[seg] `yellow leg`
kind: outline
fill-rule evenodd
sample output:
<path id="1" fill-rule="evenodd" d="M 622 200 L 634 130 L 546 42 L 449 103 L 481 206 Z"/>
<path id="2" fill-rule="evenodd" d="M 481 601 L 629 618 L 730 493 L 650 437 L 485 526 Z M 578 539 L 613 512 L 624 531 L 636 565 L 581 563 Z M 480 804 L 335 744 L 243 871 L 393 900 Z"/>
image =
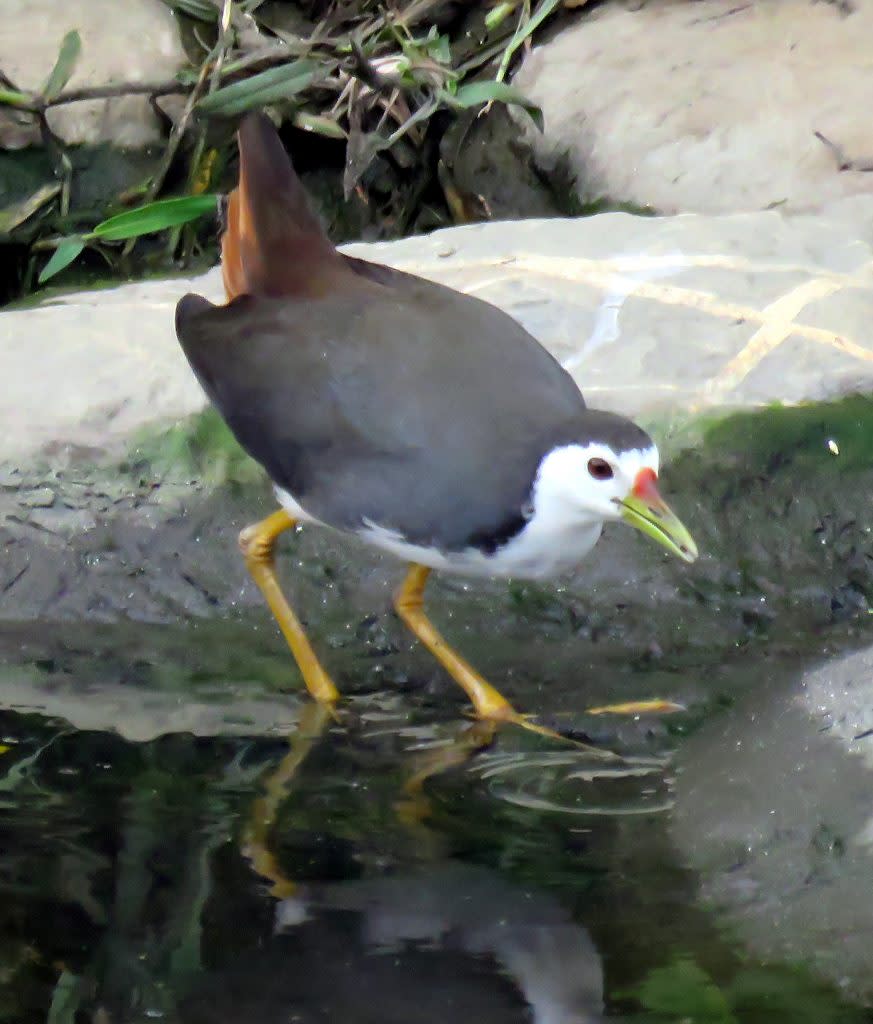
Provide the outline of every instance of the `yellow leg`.
<path id="1" fill-rule="evenodd" d="M 427 617 L 423 607 L 423 592 L 431 570 L 424 566 L 412 564 L 406 578 L 396 594 L 394 602 L 396 611 L 404 622 L 437 659 L 465 692 L 471 701 L 477 714 L 481 719 L 496 721 L 515 721 L 521 718 L 508 701 L 449 646 Z"/>
<path id="2" fill-rule="evenodd" d="M 466 763 L 479 751 L 489 746 L 494 738 L 500 723 L 493 720 L 479 720 L 465 727 L 446 745 L 433 748 L 417 758 L 414 770 L 403 785 L 403 797 L 395 806 L 401 823 L 411 827 L 420 827 L 431 813 L 431 803 L 424 791 L 425 782 L 435 776 Z"/>
<path id="3" fill-rule="evenodd" d="M 341 695 L 319 662 L 297 617 L 285 598 L 275 575 L 273 550 L 277 536 L 295 525 L 295 521 L 283 510 L 279 510 L 263 520 L 244 529 L 239 536 L 239 545 L 245 557 L 247 568 L 260 589 L 288 643 L 303 677 L 306 686 L 313 698 L 323 703 L 335 703 Z"/>
<path id="4" fill-rule="evenodd" d="M 289 751 L 274 770 L 263 781 L 264 794 L 254 802 L 242 838 L 242 852 L 256 873 L 270 883 L 269 893 L 278 899 L 285 899 L 295 893 L 295 883 L 286 877 L 269 845 L 272 831 L 279 808 L 288 795 L 300 767 L 312 749 L 325 733 L 332 719 L 331 709 L 325 704 L 307 702 L 302 711 L 301 718 L 289 741 Z"/>
<path id="5" fill-rule="evenodd" d="M 417 564 L 412 564 L 405 580 L 395 595 L 395 609 L 403 621 L 437 659 L 468 696 L 478 717 L 486 721 L 513 724 L 547 737 L 570 742 L 599 756 L 612 759 L 618 755 L 579 742 L 538 724 L 515 710 L 510 703 L 467 662 L 450 647 L 428 618 L 423 607 L 423 592 L 431 569 Z"/>

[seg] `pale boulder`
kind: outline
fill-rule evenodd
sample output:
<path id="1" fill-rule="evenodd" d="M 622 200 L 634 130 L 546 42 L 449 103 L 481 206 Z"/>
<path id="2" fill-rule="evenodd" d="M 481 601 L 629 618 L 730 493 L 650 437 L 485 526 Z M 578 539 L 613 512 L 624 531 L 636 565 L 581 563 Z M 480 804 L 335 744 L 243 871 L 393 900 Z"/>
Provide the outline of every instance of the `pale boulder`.
<path id="1" fill-rule="evenodd" d="M 186 61 L 173 13 L 158 0 L 3 0 L 3 16 L 0 20 L 0 67 L 19 88 L 38 91 L 53 66 L 65 33 L 76 29 L 82 40 L 82 52 L 68 88 L 170 80 Z M 80 102 L 53 108 L 48 116 L 52 129 L 68 144 L 108 142 L 124 147 L 143 147 L 160 139 L 159 123 L 145 96 L 129 96 Z M 21 131 L 10 127 L 5 144 L 12 148 L 21 143 Z"/>
<path id="2" fill-rule="evenodd" d="M 769 0 L 765 3 L 707 0 L 693 4 L 656 0 L 635 11 L 611 3 L 586 14 L 548 42 L 534 48 L 516 76 L 515 84 L 544 109 L 545 135 L 529 131 L 537 156 L 547 164 L 567 154 L 583 201 L 604 197 L 651 207 L 662 213 L 686 212 L 715 213 L 759 210 L 775 206 L 788 211 L 813 211 L 848 195 L 873 194 L 873 172 L 838 171 L 833 154 L 813 135 L 816 130 L 843 147 L 848 157 L 873 164 L 873 136 L 869 124 L 873 100 L 873 2 L 856 0 L 852 13 L 843 14 L 836 5 L 805 0 Z"/>
<path id="3" fill-rule="evenodd" d="M 643 218 L 616 213 L 573 220 L 537 220 L 469 225 L 393 242 L 354 244 L 343 249 L 352 256 L 391 265 L 473 294 L 504 309 L 525 325 L 575 377 L 592 405 L 622 412 L 660 426 L 730 409 L 831 398 L 848 393 L 873 391 L 873 199 L 855 198 L 836 205 L 826 213 L 791 217 L 777 211 L 714 217 Z M 171 421 L 201 409 L 206 401 L 174 336 L 173 319 L 176 302 L 189 290 L 222 302 L 220 269 L 194 278 L 146 281 L 103 290 L 52 297 L 35 308 L 0 311 L 0 461 L 17 462 L 68 444 L 103 452 L 124 447 L 131 435 L 150 423 Z"/>

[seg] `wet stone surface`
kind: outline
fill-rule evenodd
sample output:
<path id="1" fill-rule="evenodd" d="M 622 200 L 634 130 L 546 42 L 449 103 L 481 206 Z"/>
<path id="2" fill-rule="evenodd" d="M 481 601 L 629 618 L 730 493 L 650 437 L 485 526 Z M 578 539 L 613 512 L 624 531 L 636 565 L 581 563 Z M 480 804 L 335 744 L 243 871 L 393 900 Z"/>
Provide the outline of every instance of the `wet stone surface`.
<path id="1" fill-rule="evenodd" d="M 338 721 L 317 718 L 290 695 L 274 698 L 270 724 L 245 721 L 242 669 L 261 678 L 279 662 L 234 630 L 219 651 L 216 636 L 154 639 L 155 629 L 55 631 L 51 638 L 13 634 L 49 682 L 66 672 L 84 707 L 96 703 L 89 724 L 26 707 L 0 712 L 3 774 L 0 778 L 2 1007 L 11 1021 L 43 1021 L 49 1004 L 77 1020 L 433 1022 L 445 1019 L 500 1022 L 805 1021 L 870 1022 L 858 979 L 844 963 L 841 977 L 823 981 L 820 961 L 800 947 L 752 955 L 710 900 L 713 865 L 698 866 L 700 837 L 716 844 L 724 806 L 720 760 L 711 765 L 706 735 L 729 730 L 736 717 L 725 707 L 695 727 L 675 765 L 662 761 L 682 735 L 614 733 L 608 738 L 629 756 L 621 767 L 603 765 L 567 748 L 544 747 L 510 730 L 476 754 L 462 744 L 469 726 L 444 702 L 376 688 L 345 703 Z M 748 657 L 740 669 L 715 674 L 736 696 L 783 688 L 797 678 L 791 667 Z M 813 834 L 818 870 L 803 883 L 810 900 L 828 904 L 838 836 L 821 829 Z M 120 736 L 111 721 L 131 722 L 161 704 L 180 710 L 153 735 Z M 138 694 L 139 710 L 114 707 L 100 688 L 111 678 Z M 192 735 L 184 707 L 209 706 L 210 688 L 215 725 Z M 869 886 L 873 863 L 852 852 L 856 886 Z M 799 746 L 792 755 L 814 775 L 821 750 Z M 780 830 L 792 834 L 791 803 Z M 753 828 L 759 812 L 745 804 Z"/>
<path id="2" fill-rule="evenodd" d="M 334 719 L 302 700 L 300 676 L 241 563 L 237 532 L 275 507 L 266 485 L 207 414 L 168 331 L 170 307 L 185 283 L 139 285 L 0 317 L 3 379 L 30 382 L 0 409 L 0 1022 L 99 1024 L 126 1022 L 400 1022 L 487 1021 L 760 1024 L 873 1022 L 869 730 L 873 589 L 873 407 L 850 392 L 868 379 L 869 245 L 838 218 L 790 221 L 772 216 L 559 226 L 545 237 L 537 225 L 439 236 L 391 248 L 397 264 L 470 287 L 521 315 L 593 388 L 596 402 L 641 410 L 667 453 L 663 490 L 700 545 L 702 558 L 689 568 L 616 526 L 574 576 L 547 586 L 433 579 L 427 605 L 446 637 L 527 713 L 625 759 L 617 763 L 513 729 L 472 732 L 458 689 L 400 626 L 390 600 L 403 568 L 331 533 L 305 529 L 281 539 L 278 571 L 344 698 Z M 592 705 L 657 697 L 685 705 L 676 716 L 627 718 L 587 714 Z M 725 414 L 788 393 L 799 397 L 850 396 L 816 405 Z M 678 339 L 700 338 L 694 361 L 677 365 Z M 605 380 L 621 346 L 628 374 Z M 73 388 L 31 374 L 35 360 Z"/>
<path id="3" fill-rule="evenodd" d="M 618 766 L 511 729 L 476 747 L 457 690 L 400 626 L 389 605 L 400 567 L 329 534 L 306 529 L 282 542 L 281 573 L 345 698 L 336 720 L 315 721 L 283 642 L 245 577 L 234 539 L 239 528 L 272 506 L 263 484 L 211 484 L 196 465 L 185 475 L 136 457 L 110 475 L 83 461 L 7 472 L 1 493 L 4 550 L 0 632 L 0 987 L 9 1019 L 31 1024 L 59 1005 L 69 1021 L 438 1021 L 643 1022 L 718 1021 L 872 1021 L 868 968 L 873 926 L 858 895 L 870 889 L 867 659 L 871 553 L 865 510 L 873 485 L 865 454 L 873 418 L 864 399 L 796 411 L 716 425 L 702 448 L 676 457 L 664 484 L 707 554 L 689 569 L 614 530 L 577 577 L 546 587 L 433 581 L 429 607 L 448 638 L 527 712 L 627 759 Z M 592 704 L 656 696 L 685 703 L 685 714 L 636 720 L 586 715 Z M 36 515 L 92 514 L 89 530 L 48 529 Z M 27 494 L 52 492 L 52 507 L 30 506 Z"/>
<path id="4" fill-rule="evenodd" d="M 355 244 L 343 248 L 354 257 L 386 263 L 468 292 L 504 308 L 524 324 L 577 379 L 590 404 L 629 413 L 663 433 L 680 420 L 773 402 L 830 399 L 868 387 L 873 379 L 873 349 L 868 334 L 873 311 L 873 198 L 860 196 L 835 204 L 820 214 L 788 217 L 776 210 L 731 216 L 650 218 L 615 213 L 577 219 L 534 220 L 473 225 L 391 243 Z M 117 452 L 142 425 L 175 419 L 203 408 L 204 400 L 173 335 L 173 309 L 183 293 L 192 290 L 221 302 L 221 274 L 216 269 L 195 278 L 139 282 L 104 291 L 54 295 L 36 307 L 0 313 L 0 376 L 11 384 L 7 399 L 0 402 L 0 460 L 18 459 L 43 451 Z"/>

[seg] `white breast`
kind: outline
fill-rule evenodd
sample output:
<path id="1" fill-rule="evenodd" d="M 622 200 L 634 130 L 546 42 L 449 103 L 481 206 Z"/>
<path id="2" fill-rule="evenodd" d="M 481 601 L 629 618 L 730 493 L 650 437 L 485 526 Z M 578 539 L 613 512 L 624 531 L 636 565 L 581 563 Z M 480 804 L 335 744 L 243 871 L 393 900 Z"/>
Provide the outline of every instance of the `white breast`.
<path id="1" fill-rule="evenodd" d="M 369 523 L 357 533 L 361 539 L 408 562 L 414 562 L 441 570 L 462 575 L 511 577 L 533 579 L 549 578 L 570 571 L 587 555 L 597 542 L 602 528 L 600 523 L 556 532 L 549 529 L 548 525 L 534 516 L 521 532 L 490 555 L 473 547 L 459 552 L 445 552 L 438 549 L 409 543 L 394 531 Z"/>

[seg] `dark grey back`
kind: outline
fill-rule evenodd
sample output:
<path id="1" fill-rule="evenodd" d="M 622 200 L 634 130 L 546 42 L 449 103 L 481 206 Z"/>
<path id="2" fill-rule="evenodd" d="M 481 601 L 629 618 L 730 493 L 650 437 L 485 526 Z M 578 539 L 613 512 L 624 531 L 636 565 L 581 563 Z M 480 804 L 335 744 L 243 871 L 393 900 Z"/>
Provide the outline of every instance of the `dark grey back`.
<path id="1" fill-rule="evenodd" d="M 185 296 L 177 308 L 177 334 L 198 379 L 245 449 L 312 515 L 340 529 L 357 529 L 365 519 L 393 529 L 412 542 L 454 551 L 475 542 L 486 548 L 513 532 L 543 455 L 556 445 L 597 438 L 617 448 L 646 447 L 648 436 L 625 418 L 587 410 L 576 384 L 545 349 L 513 319 L 492 305 L 427 281 L 356 262 L 348 268 L 376 282 L 372 289 L 304 301 L 246 296 L 218 308 L 195 296 Z"/>

